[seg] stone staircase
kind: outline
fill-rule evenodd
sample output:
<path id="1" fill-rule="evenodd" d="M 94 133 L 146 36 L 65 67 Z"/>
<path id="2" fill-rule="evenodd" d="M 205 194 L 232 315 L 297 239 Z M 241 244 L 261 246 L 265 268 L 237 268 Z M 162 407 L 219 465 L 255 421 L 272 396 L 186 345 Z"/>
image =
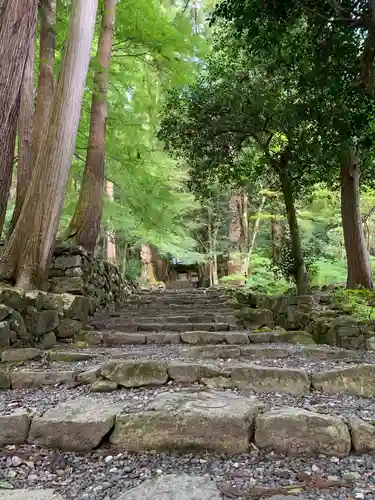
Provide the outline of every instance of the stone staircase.
<path id="1" fill-rule="evenodd" d="M 130 298 L 121 310 L 98 315 L 92 320 L 92 328 L 75 344 L 58 346 L 48 352 L 35 349 L 14 349 L 2 352 L 0 376 L 0 500 L 136 500 L 170 500 L 285 499 L 375 498 L 374 456 L 375 444 L 375 357 L 372 353 L 290 343 L 278 332 L 253 332 L 242 329 L 222 290 L 186 290 L 146 292 Z"/>

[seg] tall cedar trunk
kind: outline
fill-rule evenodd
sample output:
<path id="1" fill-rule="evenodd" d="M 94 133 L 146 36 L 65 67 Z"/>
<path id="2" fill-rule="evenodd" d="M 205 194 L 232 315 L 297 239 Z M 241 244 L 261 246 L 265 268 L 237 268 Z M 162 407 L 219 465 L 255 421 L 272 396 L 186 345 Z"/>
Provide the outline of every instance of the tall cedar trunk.
<path id="1" fill-rule="evenodd" d="M 298 224 L 294 202 L 293 191 L 291 180 L 285 164 L 281 161 L 278 167 L 278 172 L 281 184 L 284 200 L 287 216 L 291 239 L 291 247 L 294 264 L 294 276 L 298 294 L 305 294 L 308 290 L 308 277 L 303 257 L 301 241 Z"/>
<path id="2" fill-rule="evenodd" d="M 108 76 L 110 64 L 115 18 L 116 0 L 105 0 L 103 17 L 97 55 L 100 67 L 96 72 L 94 78 L 94 88 L 92 97 L 91 120 L 86 162 L 80 196 L 74 214 L 67 232 L 67 237 L 72 238 L 75 243 L 84 247 L 87 251 L 92 252 L 95 247 L 99 233 L 103 206 L 105 155 L 106 126 L 107 110 Z"/>
<path id="3" fill-rule="evenodd" d="M 37 0 L 12 0 L 5 4 L 2 11 L 0 34 L 0 149 L 0 236 L 2 232 L 11 182 L 15 142 L 20 102 L 20 91 L 25 65 L 28 57 L 30 44 L 35 31 L 35 18 L 37 6 Z"/>
<path id="4" fill-rule="evenodd" d="M 107 238 L 107 257 L 108 261 L 115 263 L 117 258 L 116 253 L 116 237 L 115 232 L 108 223 Z M 114 200 L 114 194 L 113 183 L 107 180 L 106 185 L 106 191 L 109 199 L 112 203 Z M 99 224 L 97 237 L 99 235 L 100 225 Z"/>
<path id="5" fill-rule="evenodd" d="M 348 268 L 347 285 L 347 289 L 355 289 L 362 287 L 369 289 L 373 289 L 373 283 L 368 251 L 366 245 L 360 210 L 360 195 L 359 184 L 360 172 L 359 159 L 355 154 L 351 153 L 342 163 L 341 168 L 341 207 L 342 221 Z"/>
<path id="6" fill-rule="evenodd" d="M 34 163 L 33 148 L 34 118 L 34 96 L 35 92 L 34 81 L 35 41 L 35 35 L 30 44 L 29 53 L 25 67 L 21 89 L 20 102 L 20 109 L 18 123 L 18 153 L 17 184 L 16 201 L 11 223 L 11 232 L 15 226 L 19 217 L 26 195 L 27 190 L 31 180 Z"/>
<path id="7" fill-rule="evenodd" d="M 36 153 L 40 142 L 42 131 L 46 123 L 47 119 L 53 100 L 55 87 L 54 74 L 55 56 L 56 34 L 55 30 L 56 20 L 56 0 L 40 0 L 40 38 L 39 61 L 38 89 L 37 94 L 35 116 L 34 139 L 34 148 Z"/>
<path id="8" fill-rule="evenodd" d="M 31 182 L 17 224 L 5 249 L 0 268 L 0 276 L 4 279 L 13 279 L 17 285 L 26 290 L 36 288 L 43 283 L 48 269 L 57 231 L 73 154 L 90 57 L 98 0 L 75 0 L 72 4 L 72 10 L 67 43 L 53 105 L 49 114 L 48 123 L 43 131 Z"/>
<path id="9" fill-rule="evenodd" d="M 271 228 L 272 250 L 272 259 L 274 264 L 279 264 L 281 261 L 281 253 L 282 231 L 281 221 L 276 218 L 271 218 Z"/>

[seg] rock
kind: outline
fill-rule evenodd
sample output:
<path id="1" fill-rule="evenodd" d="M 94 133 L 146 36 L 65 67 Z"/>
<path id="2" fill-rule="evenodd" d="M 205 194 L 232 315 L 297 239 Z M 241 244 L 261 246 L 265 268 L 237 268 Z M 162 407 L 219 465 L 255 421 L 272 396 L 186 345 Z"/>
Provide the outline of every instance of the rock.
<path id="1" fill-rule="evenodd" d="M 240 357 L 241 353 L 241 348 L 233 345 L 214 345 L 216 346 L 202 347 L 194 347 L 188 348 L 188 352 L 189 356 L 194 357 L 207 358 L 212 359 L 219 358 L 223 359 L 234 358 Z"/>
<path id="2" fill-rule="evenodd" d="M 226 343 L 230 345 L 234 345 L 249 344 L 249 338 L 247 333 L 245 332 L 227 332 L 229 333 L 225 333 L 224 338 Z"/>
<path id="3" fill-rule="evenodd" d="M 90 299 L 87 297 L 74 295 L 67 293 L 61 294 L 61 298 L 63 302 L 63 312 L 65 317 L 83 322 L 87 321 L 89 315 L 90 303 Z"/>
<path id="4" fill-rule="evenodd" d="M 91 393 L 92 392 L 101 393 L 110 392 L 114 391 L 118 389 L 118 385 L 117 383 L 110 380 L 95 380 L 92 384 L 90 388 Z"/>
<path id="5" fill-rule="evenodd" d="M 76 352 L 72 351 L 52 351 L 48 352 L 48 360 L 54 362 L 68 362 L 83 361 L 91 359 L 95 357 L 95 354 L 88 353 L 82 352 Z"/>
<path id="6" fill-rule="evenodd" d="M 103 332 L 103 341 L 105 346 L 127 345 L 144 344 L 146 343 L 146 334 L 135 333 L 115 332 Z"/>
<path id="7" fill-rule="evenodd" d="M 12 309 L 8 307 L 4 304 L 0 304 L 0 321 L 2 321 L 8 318 L 10 315 L 12 311 Z"/>
<path id="8" fill-rule="evenodd" d="M 180 335 L 179 333 L 173 333 L 157 332 L 155 333 L 148 333 L 146 336 L 146 343 L 151 344 L 158 344 L 162 345 L 171 344 L 175 345 L 176 344 L 180 344 L 181 340 Z"/>
<path id="9" fill-rule="evenodd" d="M 13 389 L 33 388 L 64 383 L 70 383 L 74 381 L 75 377 L 75 371 L 19 371 L 10 373 L 11 381 L 11 385 Z"/>
<path id="10" fill-rule="evenodd" d="M 225 372 L 219 369 L 210 367 L 210 366 L 193 362 L 173 361 L 168 362 L 168 374 L 171 379 L 178 382 L 189 383 L 199 382 L 203 377 L 207 378 L 219 376 L 223 376 Z M 231 373 L 227 373 L 228 378 Z"/>
<path id="11" fill-rule="evenodd" d="M 187 331 L 181 333 L 181 342 L 194 345 L 199 344 L 207 344 L 212 345 L 226 342 L 225 341 L 225 333 L 206 331 L 202 331 L 196 330 L 198 331 Z"/>
<path id="12" fill-rule="evenodd" d="M 65 293 L 80 294 L 84 292 L 84 283 L 82 277 L 55 277 L 50 280 L 51 284 L 51 291 L 54 293 L 58 293 L 60 294 Z"/>
<path id="13" fill-rule="evenodd" d="M 362 454 L 366 454 L 371 452 L 375 450 L 375 429 L 374 425 L 366 422 L 355 416 L 350 416 L 348 420 L 348 426 L 351 432 L 352 441 L 352 445 L 355 452 Z"/>
<path id="14" fill-rule="evenodd" d="M 53 267 L 56 269 L 60 269 L 65 270 L 71 268 L 81 267 L 82 265 L 82 257 L 79 255 L 62 255 L 58 257 L 55 260 Z"/>
<path id="15" fill-rule="evenodd" d="M 27 305 L 27 301 L 25 297 L 25 293 L 22 289 L 15 287 L 5 287 L 0 289 L 0 303 L 4 304 L 10 308 L 18 311 L 23 312 Z"/>
<path id="16" fill-rule="evenodd" d="M 9 347 L 10 343 L 11 333 L 10 325 L 8 321 L 1 321 L 0 324 L 0 347 Z"/>
<path id="17" fill-rule="evenodd" d="M 138 359 L 136 360 L 115 360 L 105 363 L 101 369 L 101 376 L 114 382 L 124 387 L 138 387 L 152 385 L 162 385 L 166 383 L 168 379 L 167 366 L 165 362 L 145 359 Z"/>
<path id="18" fill-rule="evenodd" d="M 80 333 L 83 327 L 83 323 L 80 321 L 68 318 L 64 318 L 57 327 L 57 337 L 60 338 L 74 338 L 76 334 Z"/>
<path id="19" fill-rule="evenodd" d="M 217 377 L 207 378 L 203 377 L 201 380 L 201 383 L 206 386 L 210 389 L 217 389 L 221 388 L 224 389 L 228 389 L 233 388 L 233 383 L 231 379 L 223 376 L 215 376 Z"/>
<path id="20" fill-rule="evenodd" d="M 296 455 L 310 455 L 321 454 L 339 457 L 347 456 L 351 448 L 351 441 L 349 429 L 341 418 L 313 412 L 299 408 L 281 408 L 261 414 L 256 417 L 254 442 L 258 448 L 273 451 L 277 453 Z"/>
<path id="21" fill-rule="evenodd" d="M 42 349 L 48 349 L 56 345 L 57 341 L 55 333 L 52 331 L 42 335 L 39 340 L 39 344 Z"/>
<path id="22" fill-rule="evenodd" d="M 22 444 L 26 442 L 28 435 L 31 420 L 29 416 L 26 411 L 22 410 L 18 410 L 8 415 L 0 415 L 0 446 L 13 445 Z"/>
<path id="23" fill-rule="evenodd" d="M 141 499 L 146 500 L 221 500 L 222 497 L 215 483 L 207 477 L 203 477 L 181 473 L 179 474 L 168 474 L 164 475 L 144 481 L 141 485 L 134 488 L 119 497 L 117 500 L 137 500 Z"/>
<path id="24" fill-rule="evenodd" d="M 315 342 L 312 337 L 312 334 L 309 333 L 304 331 L 298 331 L 292 335 L 290 342 L 294 344 L 309 345 L 315 345 Z"/>
<path id="25" fill-rule="evenodd" d="M 9 389 L 11 386 L 11 381 L 9 372 L 8 372 L 4 370 L 0 370 L 0 390 Z"/>
<path id="26" fill-rule="evenodd" d="M 234 394 L 218 391 L 192 393 L 190 392 L 166 393 L 158 394 L 151 404 L 148 410 L 120 415 L 116 418 L 115 428 L 110 437 L 110 442 L 118 449 L 137 452 L 148 450 L 166 450 L 181 451 L 191 449 L 206 451 L 211 450 L 221 453 L 247 453 L 249 448 L 249 440 L 252 436 L 254 418 L 263 405 L 254 397 L 248 398 Z"/>
<path id="27" fill-rule="evenodd" d="M 299 369 L 294 369 L 271 367 L 264 367 L 256 365 L 244 364 L 234 365 L 231 371 L 231 377 L 234 385 L 241 389 L 250 389 L 256 392 L 274 392 L 295 394 L 299 394 L 310 391 L 310 381 L 307 373 Z"/>
<path id="28" fill-rule="evenodd" d="M 28 332 L 26 326 L 25 322 L 22 316 L 18 311 L 15 310 L 14 309 L 8 319 L 10 326 L 11 330 L 17 333 L 17 337 L 20 339 L 28 339 L 32 337 L 31 333 Z"/>
<path id="29" fill-rule="evenodd" d="M 46 309 L 47 310 L 59 310 L 62 306 L 62 302 L 61 295 L 57 294 L 48 293 L 43 291 L 37 290 L 26 292 L 25 296 L 27 303 L 27 307 L 32 307 L 38 310 Z"/>
<path id="30" fill-rule="evenodd" d="M 1 362 L 23 362 L 27 361 L 41 358 L 43 353 L 40 349 L 32 348 L 15 348 L 6 350 L 1 353 Z"/>
<path id="31" fill-rule="evenodd" d="M 240 317 L 246 327 L 257 328 L 272 326 L 274 323 L 273 312 L 267 309 L 251 309 L 247 308 L 247 312 L 240 316 Z"/>
<path id="32" fill-rule="evenodd" d="M 28 307 L 26 311 L 25 317 L 25 321 L 26 325 L 28 331 L 32 333 L 35 337 L 39 337 L 44 334 L 54 330 L 58 326 L 59 322 L 59 316 L 57 310 L 44 310 L 38 311 L 36 308 Z"/>
<path id="33" fill-rule="evenodd" d="M 375 380 L 373 376 L 374 370 L 374 365 L 368 364 L 359 364 L 351 367 L 333 369 L 312 374 L 312 385 L 314 389 L 328 393 L 340 393 L 360 395 L 367 397 L 375 397 Z"/>
<path id="34" fill-rule="evenodd" d="M 38 489 L 36 490 L 0 490 L 0 500 L 64 500 L 60 494 L 55 492 L 51 489 L 45 490 Z"/>
<path id="35" fill-rule="evenodd" d="M 98 399 L 83 396 L 76 399 L 58 404 L 53 408 L 46 411 L 42 417 L 34 417 L 30 428 L 29 441 L 34 444 L 51 448 L 56 448 L 66 451 L 90 451 L 99 445 L 104 436 L 109 432 L 113 425 L 116 414 L 122 410 L 123 404 L 114 404 L 104 401 L 98 401 Z"/>
<path id="36" fill-rule="evenodd" d="M 81 382 L 79 383 L 90 385 L 88 384 L 93 384 L 96 380 L 100 373 L 100 367 L 98 366 L 77 374 L 76 378 L 77 382 Z"/>

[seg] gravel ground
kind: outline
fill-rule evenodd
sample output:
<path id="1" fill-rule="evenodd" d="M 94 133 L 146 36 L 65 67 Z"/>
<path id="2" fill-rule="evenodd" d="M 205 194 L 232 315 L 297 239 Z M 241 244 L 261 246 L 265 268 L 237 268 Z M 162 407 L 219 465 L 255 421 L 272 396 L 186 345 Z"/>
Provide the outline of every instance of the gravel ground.
<path id="1" fill-rule="evenodd" d="M 255 487 L 276 488 L 301 485 L 301 474 L 306 473 L 319 478 L 331 481 L 343 480 L 349 486 L 345 487 L 337 486 L 331 489 L 308 489 L 301 494 L 303 499 L 325 500 L 336 499 L 348 500 L 353 498 L 370 500 L 375 498 L 375 456 L 365 455 L 360 457 L 352 456 L 343 459 L 322 457 L 301 459 L 278 457 L 273 454 L 261 455 L 255 449 L 248 455 L 234 456 L 224 456 L 188 454 L 183 455 L 154 453 L 144 454 L 130 454 L 124 453 L 112 455 L 109 449 L 88 454 L 62 453 L 41 449 L 32 446 L 8 447 L 0 451 L 0 478 L 17 488 L 32 487 L 56 488 L 68 500 L 117 500 L 118 496 L 151 476 L 163 473 L 182 472 L 205 475 L 218 482 L 220 486 L 229 485 L 241 491 Z M 237 497 L 241 500 L 260 497 L 248 497 Z"/>
<path id="2" fill-rule="evenodd" d="M 290 350 L 290 356 L 282 358 L 258 357 L 254 354 L 254 359 L 243 356 L 233 359 L 212 359 L 199 358 L 185 345 L 144 345 L 132 345 L 114 348 L 91 348 L 71 349 L 71 352 L 75 352 L 94 355 L 92 359 L 70 362 L 54 361 L 50 362 L 45 359 L 35 360 L 10 366 L 10 371 L 31 370 L 72 370 L 83 371 L 95 365 L 114 358 L 134 359 L 143 358 L 162 360 L 188 360 L 199 361 L 217 366 L 225 366 L 235 362 L 251 363 L 261 366 L 271 366 L 285 368 L 303 368 L 309 373 L 343 367 L 354 366 L 358 363 L 366 363 L 375 364 L 375 353 L 358 351 L 346 359 L 313 360 L 304 358 L 298 351 L 298 347 L 287 344 L 266 344 L 261 347 L 283 348 Z M 330 352 L 325 345 L 324 350 Z"/>
<path id="3" fill-rule="evenodd" d="M 163 392 L 194 392 L 208 390 L 203 385 L 193 384 L 188 386 L 169 383 L 165 386 L 154 388 L 142 388 L 122 390 L 102 394 L 90 393 L 88 387 L 79 387 L 72 389 L 61 387 L 51 387 L 34 390 L 13 390 L 0 392 L 0 413 L 8 413 L 18 408 L 24 408 L 31 412 L 39 415 L 59 403 L 70 400 L 82 395 L 89 395 L 101 402 L 104 401 L 124 404 L 123 412 L 139 411 L 145 409 L 155 396 Z M 321 413 L 343 416 L 356 415 L 364 420 L 373 422 L 375 418 L 375 398 L 368 398 L 336 394 L 326 394 L 318 392 L 313 392 L 300 395 L 295 395 L 275 393 L 262 393 L 257 395 L 258 399 L 264 403 L 268 409 L 275 409 L 284 406 L 294 406 Z M 241 391 L 229 389 L 225 391 L 250 396 L 255 395 L 253 391 Z"/>

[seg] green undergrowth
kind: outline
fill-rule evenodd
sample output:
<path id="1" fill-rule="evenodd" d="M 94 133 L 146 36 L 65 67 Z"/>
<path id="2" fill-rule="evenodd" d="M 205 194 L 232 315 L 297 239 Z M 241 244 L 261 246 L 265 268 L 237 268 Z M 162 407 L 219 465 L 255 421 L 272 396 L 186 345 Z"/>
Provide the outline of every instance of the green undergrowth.
<path id="1" fill-rule="evenodd" d="M 362 289 L 354 290 L 337 289 L 332 292 L 331 295 L 334 307 L 339 310 L 354 317 L 355 318 L 362 321 L 366 321 L 375 320 L 375 293 L 374 291 Z"/>

